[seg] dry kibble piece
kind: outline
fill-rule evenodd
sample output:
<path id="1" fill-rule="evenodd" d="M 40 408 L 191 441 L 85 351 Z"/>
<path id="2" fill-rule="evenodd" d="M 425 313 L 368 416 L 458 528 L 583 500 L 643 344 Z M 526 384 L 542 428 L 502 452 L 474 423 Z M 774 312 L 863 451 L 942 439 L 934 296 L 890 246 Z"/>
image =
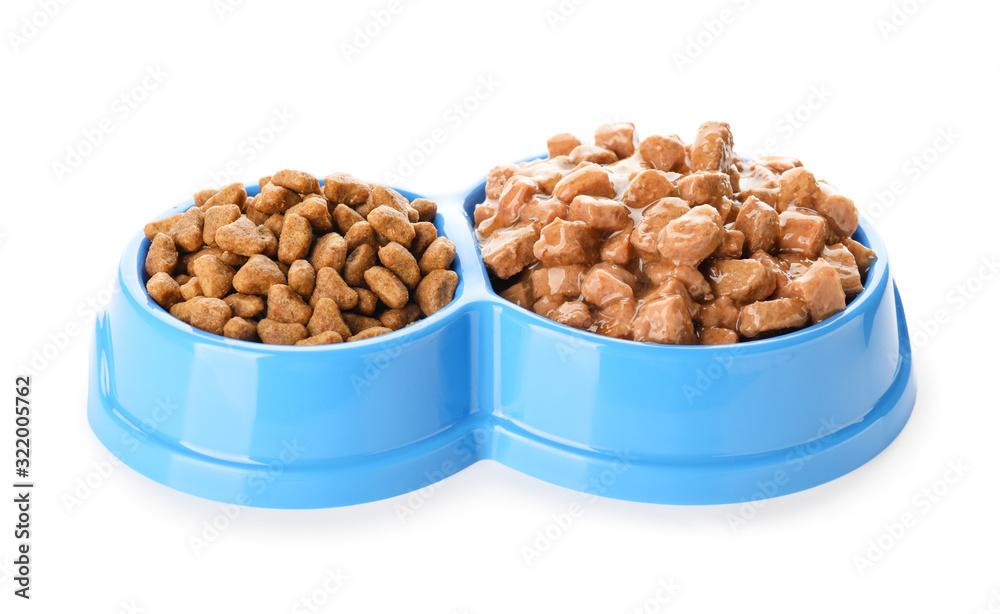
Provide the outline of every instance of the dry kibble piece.
<path id="1" fill-rule="evenodd" d="M 157 272 L 151 276 L 146 285 L 146 289 L 151 298 L 162 307 L 168 310 L 174 305 L 185 300 L 181 292 L 181 287 L 167 272 Z"/>
<path id="2" fill-rule="evenodd" d="M 403 309 L 388 309 L 379 316 L 379 319 L 386 328 L 395 331 L 407 326 L 410 322 L 408 313 Z"/>
<path id="3" fill-rule="evenodd" d="M 420 281 L 422 269 L 408 249 L 395 242 L 391 242 L 377 250 L 380 263 L 395 274 L 409 289 L 415 288 Z"/>
<path id="4" fill-rule="evenodd" d="M 224 325 L 223 332 L 224 336 L 229 338 L 246 341 L 260 341 L 257 332 L 257 325 L 254 321 L 248 320 L 243 317 L 238 316 L 234 316 Z"/>
<path id="5" fill-rule="evenodd" d="M 173 240 L 178 252 L 195 252 L 203 246 L 203 233 L 204 215 L 201 209 L 194 206 L 182 215 L 167 233 Z"/>
<path id="6" fill-rule="evenodd" d="M 242 183 L 234 183 L 224 187 L 207 200 L 201 208 L 206 211 L 217 206 L 224 205 L 235 205 L 243 211 L 247 198 L 245 188 Z"/>
<path id="7" fill-rule="evenodd" d="M 357 304 L 359 299 L 357 293 L 334 268 L 322 267 L 316 273 L 316 281 L 315 288 L 310 298 L 310 303 L 315 305 L 324 298 L 332 299 L 341 310 L 353 309 Z"/>
<path id="8" fill-rule="evenodd" d="M 364 330 L 375 327 L 382 327 L 382 323 L 379 319 L 350 312 L 343 312 L 342 315 L 344 320 L 354 335 Z"/>
<path id="9" fill-rule="evenodd" d="M 249 205 L 245 214 L 250 221 L 256 226 L 259 226 L 263 224 L 270 218 L 272 214 L 261 212 L 251 205 Z"/>
<path id="10" fill-rule="evenodd" d="M 407 313 L 410 323 L 416 322 L 423 317 L 422 311 L 419 305 L 413 302 L 410 302 L 402 309 Z"/>
<path id="11" fill-rule="evenodd" d="M 366 328 L 348 339 L 348 341 L 358 341 L 372 338 L 393 332 L 391 329 L 381 326 L 374 326 L 372 327 Z"/>
<path id="12" fill-rule="evenodd" d="M 410 204 L 418 213 L 418 222 L 432 222 L 435 220 L 437 213 L 437 206 L 435 202 L 424 198 L 418 198 L 413 200 Z"/>
<path id="13" fill-rule="evenodd" d="M 311 317 L 308 322 L 307 327 L 309 335 L 315 336 L 328 331 L 332 331 L 338 333 L 344 340 L 353 334 L 344 319 L 340 310 L 332 299 L 327 298 L 323 298 L 316 303 Z"/>
<path id="14" fill-rule="evenodd" d="M 305 172 L 285 169 L 277 172 L 270 177 L 270 183 L 302 194 L 319 193 L 319 181 L 312 175 Z"/>
<path id="15" fill-rule="evenodd" d="M 361 287 L 365 286 L 365 280 L 364 275 L 365 271 L 376 264 L 377 258 L 375 249 L 370 243 L 362 243 L 355 248 L 348 256 L 343 268 L 343 277 L 349 286 Z"/>
<path id="16" fill-rule="evenodd" d="M 285 218 L 279 239 L 278 256 L 279 261 L 289 265 L 295 261 L 306 257 L 312 245 L 313 233 L 311 225 L 304 217 L 289 213 Z"/>
<path id="17" fill-rule="evenodd" d="M 249 257 L 237 254 L 227 251 L 223 251 L 216 256 L 224 263 L 236 269 L 240 267 L 248 261 Z"/>
<path id="18" fill-rule="evenodd" d="M 190 264 L 190 270 L 198 280 L 203 293 L 207 297 L 220 299 L 227 295 L 233 287 L 233 280 L 236 273 L 233 268 L 223 263 L 217 256 L 209 254 L 198 258 Z"/>
<path id="19" fill-rule="evenodd" d="M 415 237 L 410 247 L 411 252 L 415 258 L 420 259 L 423 255 L 428 247 L 438 238 L 436 227 L 430 222 L 419 222 L 414 225 Z"/>
<path id="20" fill-rule="evenodd" d="M 365 218 L 354 209 L 344 204 L 337 204 L 333 212 L 333 219 L 340 232 L 346 234 L 356 224 L 365 221 Z"/>
<path id="21" fill-rule="evenodd" d="M 234 268 L 239 268 L 249 260 L 249 257 L 237 254 L 227 251 L 222 251 L 218 256 L 222 262 Z"/>
<path id="22" fill-rule="evenodd" d="M 274 261 L 265 256 L 259 254 L 251 257 L 249 261 L 238 270 L 233 280 L 233 286 L 237 292 L 245 294 L 262 295 L 267 295 L 271 285 L 287 283 L 285 275 Z"/>
<path id="23" fill-rule="evenodd" d="M 213 196 L 220 191 L 217 189 L 209 188 L 198 191 L 194 194 L 193 198 L 196 206 L 203 209 L 206 202 Z"/>
<path id="24" fill-rule="evenodd" d="M 315 240 L 309 255 L 309 263 L 317 270 L 325 267 L 329 267 L 338 271 L 342 270 L 346 260 L 348 249 L 347 244 L 344 238 L 335 232 L 331 232 L 319 237 Z"/>
<path id="25" fill-rule="evenodd" d="M 153 238 L 145 259 L 145 268 L 146 272 L 149 276 L 153 276 L 161 272 L 172 275 L 177 266 L 178 260 L 178 254 L 173 241 L 169 236 L 163 233 L 159 233 Z"/>
<path id="26" fill-rule="evenodd" d="M 234 316 L 242 318 L 252 318 L 261 313 L 264 309 L 264 299 L 260 296 L 237 293 L 231 293 L 223 299 L 230 307 Z"/>
<path id="27" fill-rule="evenodd" d="M 560 156 L 568 155 L 577 147 L 581 145 L 581 141 L 570 133 L 560 133 L 549 138 L 547 142 L 547 147 L 550 159 Z"/>
<path id="28" fill-rule="evenodd" d="M 354 224 L 344 236 L 346 247 L 348 252 L 353 252 L 356 248 L 362 244 L 368 244 L 374 247 L 379 247 L 375 229 L 366 221 L 362 221 Z"/>
<path id="29" fill-rule="evenodd" d="M 443 236 L 437 238 L 427 247 L 419 261 L 419 272 L 424 275 L 428 274 L 432 271 L 438 269 L 446 269 L 450 267 L 454 260 L 456 252 L 455 244 Z"/>
<path id="30" fill-rule="evenodd" d="M 301 197 L 295 192 L 286 188 L 270 183 L 261 189 L 259 194 L 254 201 L 254 208 L 263 213 L 272 214 L 282 213 L 291 207 L 301 202 Z"/>
<path id="31" fill-rule="evenodd" d="M 303 217 L 309 221 L 315 234 L 321 234 L 329 232 L 333 229 L 333 222 L 326 203 L 321 197 L 313 196 L 304 200 L 299 204 L 292 207 L 285 214 L 294 213 Z"/>
<path id="32" fill-rule="evenodd" d="M 263 225 L 274 234 L 275 237 L 280 237 L 284 221 L 284 213 L 279 214 L 272 214 L 266 219 Z"/>
<path id="33" fill-rule="evenodd" d="M 264 248 L 261 253 L 269 258 L 275 258 L 277 255 L 279 242 L 277 236 L 269 229 L 263 225 L 258 225 L 257 230 L 258 234 L 264 242 Z"/>
<path id="34" fill-rule="evenodd" d="M 213 255 L 220 258 L 225 251 L 217 247 L 211 248 L 206 247 L 195 252 L 187 253 L 179 255 L 178 262 L 175 272 L 185 272 L 193 275 L 190 270 L 191 265 L 199 258 L 208 255 Z"/>
<path id="35" fill-rule="evenodd" d="M 805 302 L 796 298 L 781 298 L 773 300 L 754 302 L 743 307 L 740 312 L 738 329 L 741 335 L 748 338 L 755 337 L 761 333 L 791 328 L 798 328 L 806 325 L 809 320 L 809 312 Z"/>
<path id="36" fill-rule="evenodd" d="M 270 287 L 267 297 L 267 318 L 281 323 L 297 323 L 305 325 L 311 319 L 313 309 L 306 304 L 300 295 L 287 285 L 275 284 Z"/>
<path id="37" fill-rule="evenodd" d="M 353 287 L 352 290 L 358 295 L 358 302 L 353 309 L 359 313 L 367 316 L 371 316 L 375 313 L 378 303 L 378 297 L 370 289 L 359 287 Z"/>
<path id="38" fill-rule="evenodd" d="M 409 201 L 397 191 L 384 185 L 376 184 L 370 184 L 370 195 L 367 204 L 370 210 L 383 206 L 387 206 L 405 213 L 409 205 Z"/>
<path id="39" fill-rule="evenodd" d="M 350 206 L 355 206 L 363 204 L 368 200 L 370 192 L 368 184 L 347 173 L 333 173 L 324 178 L 323 194 L 333 203 L 340 203 Z"/>
<path id="40" fill-rule="evenodd" d="M 257 326 L 257 333 L 262 342 L 269 344 L 284 345 L 293 345 L 302 340 L 306 339 L 308 335 L 306 328 L 302 324 L 296 323 L 284 323 L 269 319 L 262 319 Z"/>
<path id="41" fill-rule="evenodd" d="M 178 213 L 157 221 L 147 223 L 144 227 L 144 234 L 151 242 L 157 234 L 162 233 L 169 234 L 174 225 L 179 221 L 184 214 Z"/>
<path id="42" fill-rule="evenodd" d="M 641 157 L 655 169 L 666 172 L 677 171 L 684 167 L 686 158 L 686 151 L 682 142 L 675 137 L 666 137 L 654 135 L 645 139 L 640 143 L 639 150 Z"/>
<path id="43" fill-rule="evenodd" d="M 457 273 L 449 270 L 436 269 L 425 276 L 418 286 L 415 293 L 415 299 L 421 310 L 425 315 L 429 316 L 443 308 L 452 301 L 459 281 Z"/>
<path id="44" fill-rule="evenodd" d="M 205 213 L 203 229 L 203 240 L 205 245 L 212 246 L 217 245 L 216 238 L 217 231 L 222 227 L 238 220 L 241 216 L 240 208 L 234 204 L 221 205 L 210 208 Z"/>
<path id="45" fill-rule="evenodd" d="M 222 249 L 237 254 L 249 257 L 264 251 L 267 245 L 267 240 L 249 218 L 244 216 L 218 228 L 214 233 L 213 237 L 216 244 Z"/>
<path id="46" fill-rule="evenodd" d="M 222 335 L 226 324 L 232 316 L 230 308 L 222 299 L 199 296 L 171 306 L 170 314 L 196 328 L 218 335 Z"/>
<path id="47" fill-rule="evenodd" d="M 292 289 L 303 298 L 308 299 L 311 295 L 315 288 L 316 280 L 316 272 L 313 266 L 309 261 L 303 260 L 297 260 L 291 264 L 287 275 L 288 285 Z"/>
<path id="48" fill-rule="evenodd" d="M 344 339 L 341 335 L 334 331 L 327 331 L 296 342 L 295 345 L 300 346 L 324 345 L 342 343 Z"/>
<path id="49" fill-rule="evenodd" d="M 197 277 L 191 277 L 187 282 L 180 286 L 181 293 L 184 300 L 187 301 L 199 296 L 204 296 Z"/>
<path id="50" fill-rule="evenodd" d="M 409 293 L 405 284 L 389 269 L 379 266 L 374 266 L 364 271 L 364 278 L 369 288 L 390 308 L 399 309 L 405 306 L 409 299 Z"/>
<path id="51" fill-rule="evenodd" d="M 385 205 L 372 209 L 368 216 L 368 221 L 375 230 L 391 240 L 401 244 L 405 247 L 409 248 L 415 236 L 413 226 L 404 212 Z"/>

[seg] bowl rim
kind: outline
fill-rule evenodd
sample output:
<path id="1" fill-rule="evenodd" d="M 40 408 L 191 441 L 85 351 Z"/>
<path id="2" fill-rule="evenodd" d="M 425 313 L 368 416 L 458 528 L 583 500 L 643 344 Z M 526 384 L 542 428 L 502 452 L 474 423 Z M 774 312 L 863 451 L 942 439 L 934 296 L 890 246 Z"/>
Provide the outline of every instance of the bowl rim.
<path id="1" fill-rule="evenodd" d="M 720 345 L 676 345 L 620 339 L 578 329 L 553 321 L 503 298 L 495 291 L 487 270 L 486 281 L 486 290 L 491 300 L 501 302 L 504 308 L 512 309 L 533 326 L 539 326 L 575 339 L 579 343 L 586 343 L 612 351 L 631 350 L 650 352 L 712 352 L 736 355 L 748 353 L 763 353 L 809 342 L 840 328 L 864 313 L 869 303 L 879 300 L 884 294 L 889 278 L 888 255 L 884 242 L 870 221 L 859 211 L 859 222 L 856 230 L 850 238 L 873 250 L 877 258 L 868 271 L 862 292 L 853 298 L 844 310 L 818 323 L 809 325 L 798 330 L 768 338 Z M 462 204 L 462 213 L 468 225 L 468 231 L 472 231 L 478 263 L 485 268 L 471 212 L 477 203 L 479 193 L 485 191 L 487 177 L 483 176 L 479 183 L 465 193 Z M 513 164 L 546 158 L 543 154 L 520 159 Z"/>

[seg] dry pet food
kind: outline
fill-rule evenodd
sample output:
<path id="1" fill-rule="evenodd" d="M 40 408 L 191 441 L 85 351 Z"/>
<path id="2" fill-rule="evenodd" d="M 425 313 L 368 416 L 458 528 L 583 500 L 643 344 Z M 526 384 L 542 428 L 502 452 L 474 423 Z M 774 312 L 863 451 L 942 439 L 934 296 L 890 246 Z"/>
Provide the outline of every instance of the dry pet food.
<path id="1" fill-rule="evenodd" d="M 201 330 L 239 340 L 286 345 L 325 345 L 370 338 L 396 331 L 434 313 L 453 301 L 459 276 L 451 269 L 456 247 L 435 229 L 436 203 L 423 198 L 411 201 L 391 188 L 365 182 L 343 172 L 327 175 L 322 186 L 315 176 L 299 171 L 283 170 L 261 179 L 259 195 L 248 196 L 242 183 L 196 193 L 194 208 L 145 225 L 145 234 L 151 242 L 145 261 L 147 291 L 153 300 L 177 318 Z"/>
<path id="2" fill-rule="evenodd" d="M 548 158 L 497 166 L 488 173 L 485 200 L 475 208 L 474 220 L 483 258 L 502 297 L 565 325 L 616 338 L 670 344 L 725 344 L 777 335 L 817 323 L 839 312 L 863 290 L 863 282 L 875 258 L 874 252 L 851 238 L 859 224 L 855 204 L 792 158 L 771 156 L 746 162 L 734 152 L 730 125 L 706 121 L 689 144 L 674 135 L 639 138 L 632 123 L 615 123 L 598 127 L 593 145 L 564 132 L 548 139 Z M 435 289 L 420 290 L 424 283 L 434 280 L 424 266 L 449 259 L 447 248 L 431 242 L 418 262 L 424 277 L 415 295 L 419 306 L 436 304 Z M 449 296 L 442 278 L 440 300 Z M 397 211 L 391 221 L 396 224 L 403 214 Z"/>

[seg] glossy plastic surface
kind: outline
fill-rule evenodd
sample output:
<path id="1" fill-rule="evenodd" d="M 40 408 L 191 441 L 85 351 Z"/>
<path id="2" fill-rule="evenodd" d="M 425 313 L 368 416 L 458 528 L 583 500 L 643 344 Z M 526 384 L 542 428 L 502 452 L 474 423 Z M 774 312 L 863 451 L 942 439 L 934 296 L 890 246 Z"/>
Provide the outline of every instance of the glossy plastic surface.
<path id="1" fill-rule="evenodd" d="M 89 417 L 93 430 L 109 450 L 139 472 L 170 487 L 210 499 L 260 507 L 305 508 L 340 506 L 385 498 L 422 488 L 486 457 L 555 484 L 614 498 L 661 503 L 694 504 L 737 502 L 787 494 L 831 480 L 861 466 L 887 446 L 903 428 L 916 399 L 903 309 L 889 271 L 885 246 L 865 221 L 855 237 L 878 252 L 864 290 L 843 312 L 818 325 L 785 336 L 729 346 L 681 347 L 620 341 L 564 327 L 499 298 L 491 288 L 469 223 L 473 206 L 484 199 L 484 183 L 464 197 L 439 197 L 438 229 L 456 244 L 460 282 L 454 302 L 433 316 L 391 335 L 336 346 L 278 347 L 232 340 L 201 332 L 171 317 L 146 295 L 142 268 L 148 242 L 140 232 L 127 246 L 119 270 L 122 291 L 98 318 L 91 367 Z"/>

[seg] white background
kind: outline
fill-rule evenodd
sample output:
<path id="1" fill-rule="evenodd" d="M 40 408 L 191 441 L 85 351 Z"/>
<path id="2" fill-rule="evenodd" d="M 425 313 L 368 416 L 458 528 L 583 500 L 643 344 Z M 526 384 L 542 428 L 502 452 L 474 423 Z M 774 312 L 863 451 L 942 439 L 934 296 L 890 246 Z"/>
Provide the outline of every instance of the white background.
<path id="1" fill-rule="evenodd" d="M 325 611 L 374 612 L 679 612 L 1000 611 L 1000 538 L 996 318 L 1000 279 L 981 263 L 997 257 L 996 136 L 998 52 L 996 2 L 724 0 L 709 2 L 472 2 L 416 0 L 323 3 L 300 1 L 53 2 L 6 0 L 2 12 L 2 167 L 0 245 L 4 381 L 56 339 L 63 345 L 34 378 L 34 597 L 29 604 L 11 597 L 12 504 L 0 503 L 2 610 L 52 612 L 286 612 L 319 589 Z M 461 191 L 498 163 L 540 152 L 548 135 L 567 130 L 587 138 L 598 124 L 614 119 L 634 121 L 642 135 L 673 132 L 691 140 L 699 123 L 712 118 L 732 123 L 738 150 L 792 154 L 855 200 L 883 234 L 910 319 L 919 389 L 914 416 L 898 440 L 868 465 L 834 482 L 748 510 L 739 506 L 671 507 L 598 499 L 530 566 L 521 550 L 581 496 L 486 461 L 442 482 L 403 523 L 397 513 L 413 501 L 405 497 L 342 509 L 299 511 L 242 509 L 212 546 L 196 557 L 188 541 L 222 513 L 221 505 L 172 491 L 119 466 L 71 511 L 65 502 L 108 456 L 86 425 L 85 408 L 90 306 L 105 302 L 121 249 L 142 224 L 231 168 L 248 184 L 277 169 L 344 170 L 377 181 L 396 171 L 398 186 L 433 194 Z M 398 164 L 437 128 L 446 136 L 411 172 Z M 4 412 L 0 482 L 12 460 L 12 414 Z M 326 572 L 339 569 L 349 577 L 333 595 L 321 592 Z M 894 538 L 886 530 L 909 512 L 917 521 Z M 83 145 L 85 133 L 110 127 L 95 146 Z M 391 6 L 399 8 L 383 26 L 367 23 Z M 267 126 L 282 113 L 293 117 L 274 135 Z M 478 82 L 491 79 L 499 85 L 475 99 Z M 858 556 L 880 559 L 859 571 Z M 870 540 L 889 547 L 870 556 Z M 949 464 L 967 467 L 956 480 Z M 657 586 L 679 586 L 671 597 Z M 251 137 L 270 141 L 255 150 Z M 734 530 L 732 517 L 750 519 Z"/>

